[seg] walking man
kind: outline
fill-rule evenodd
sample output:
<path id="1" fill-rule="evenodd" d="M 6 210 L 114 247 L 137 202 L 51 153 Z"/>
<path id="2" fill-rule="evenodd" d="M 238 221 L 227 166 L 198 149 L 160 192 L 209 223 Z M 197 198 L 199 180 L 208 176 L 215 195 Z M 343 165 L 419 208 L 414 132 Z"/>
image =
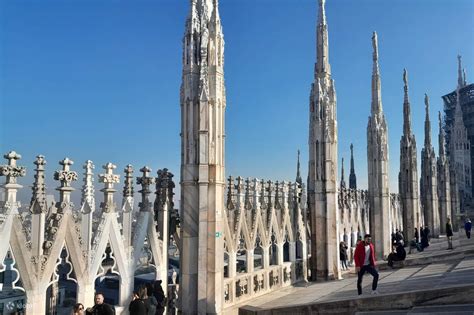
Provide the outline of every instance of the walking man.
<path id="1" fill-rule="evenodd" d="M 361 295 L 362 293 L 362 287 L 361 287 L 363 276 L 366 272 L 370 273 L 373 277 L 372 288 L 372 294 L 377 294 L 377 286 L 379 275 L 375 267 L 376 264 L 375 259 L 375 253 L 373 244 L 371 242 L 371 234 L 366 234 L 363 241 L 359 242 L 356 248 L 354 255 L 354 259 L 358 276 L 357 284 L 358 294 Z"/>
<path id="2" fill-rule="evenodd" d="M 468 218 L 465 223 L 465 230 L 467 238 L 470 239 L 471 235 L 472 224 L 470 219 Z"/>

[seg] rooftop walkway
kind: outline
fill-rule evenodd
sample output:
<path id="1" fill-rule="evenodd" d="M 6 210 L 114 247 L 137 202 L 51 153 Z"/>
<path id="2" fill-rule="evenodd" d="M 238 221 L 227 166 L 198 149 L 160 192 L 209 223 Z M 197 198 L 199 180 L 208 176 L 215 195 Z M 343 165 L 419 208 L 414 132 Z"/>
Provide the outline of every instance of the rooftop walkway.
<path id="1" fill-rule="evenodd" d="M 387 268 L 386 262 L 379 262 L 380 272 L 378 295 L 371 295 L 371 286 L 372 278 L 368 273 L 364 276 L 362 297 L 357 295 L 355 270 L 352 266 L 352 272 L 343 274 L 344 280 L 326 282 L 304 283 L 268 294 L 251 301 L 239 307 L 239 314 L 353 314 L 366 311 L 398 309 L 408 310 L 418 306 L 442 305 L 451 304 L 474 304 L 474 238 L 467 240 L 465 235 L 461 234 L 455 242 L 455 250 L 446 250 L 447 243 L 445 238 L 433 240 L 431 246 L 424 251 L 408 255 L 403 267 L 398 269 Z"/>

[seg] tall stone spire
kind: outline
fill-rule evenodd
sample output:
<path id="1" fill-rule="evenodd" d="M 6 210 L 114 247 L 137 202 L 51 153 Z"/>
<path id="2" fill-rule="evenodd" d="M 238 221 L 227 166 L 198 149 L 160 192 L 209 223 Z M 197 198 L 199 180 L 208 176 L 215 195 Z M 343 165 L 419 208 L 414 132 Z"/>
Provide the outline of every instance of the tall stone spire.
<path id="1" fill-rule="evenodd" d="M 298 150 L 297 153 L 297 167 L 296 182 L 301 185 L 302 184 L 302 180 L 300 172 L 300 150 Z"/>
<path id="2" fill-rule="evenodd" d="M 381 92 L 381 84 L 378 60 L 378 45 L 376 31 L 372 35 L 373 55 L 372 88 L 371 115 L 369 118 L 367 130 L 368 174 L 368 190 L 370 210 L 370 230 L 376 249 L 376 258 L 380 259 L 389 254 L 391 250 L 390 239 L 390 197 L 388 175 L 388 131 L 382 107 Z"/>
<path id="3" fill-rule="evenodd" d="M 330 76 L 331 72 L 329 61 L 328 33 L 325 11 L 325 0 L 319 0 L 319 10 L 317 29 L 317 57 L 315 77 Z"/>
<path id="4" fill-rule="evenodd" d="M 446 233 L 446 227 L 447 218 L 451 218 L 454 224 L 454 220 L 452 214 L 451 203 L 450 168 L 446 153 L 445 147 L 446 143 L 445 138 L 445 133 L 443 128 L 442 121 L 441 112 L 438 112 L 439 132 L 438 141 L 439 139 L 439 156 L 437 161 L 438 189 L 439 204 L 440 224 L 440 233 Z"/>
<path id="5" fill-rule="evenodd" d="M 342 158 L 341 161 L 341 176 L 340 185 L 341 189 L 344 188 L 346 188 L 346 185 L 344 177 L 344 158 Z"/>
<path id="6" fill-rule="evenodd" d="M 373 32 L 372 40 L 373 52 L 373 60 L 372 83 L 372 95 L 371 114 L 374 116 L 379 116 L 383 111 L 382 107 L 381 94 L 381 83 L 379 70 L 378 53 L 378 40 L 377 33 Z"/>
<path id="7" fill-rule="evenodd" d="M 182 243 L 180 277 L 181 309 L 184 314 L 215 314 L 223 312 L 223 263 L 224 259 L 223 228 L 225 176 L 225 152 L 224 148 L 225 138 L 225 119 L 226 99 L 224 81 L 224 40 L 217 0 L 190 0 L 190 12 L 186 22 L 186 28 L 183 40 L 183 69 L 180 95 L 181 111 L 181 229 L 181 239 Z"/>
<path id="8" fill-rule="evenodd" d="M 319 0 L 319 18 L 317 26 L 317 57 L 315 79 L 311 86 L 310 105 L 308 189 L 308 205 L 311 219 L 311 243 L 315 245 L 311 247 L 311 267 L 313 280 L 322 279 L 340 279 L 340 271 L 338 253 L 339 236 L 338 227 L 339 211 L 337 197 L 338 186 L 337 177 L 337 130 L 336 107 L 336 95 L 334 83 L 331 77 L 328 59 L 328 35 L 324 9 L 325 1 Z"/>
<path id="9" fill-rule="evenodd" d="M 425 141 L 424 146 L 421 152 L 421 168 L 422 166 L 420 183 L 421 189 L 421 201 L 424 217 L 425 224 L 429 227 L 433 236 L 438 238 L 440 231 L 440 224 L 438 198 L 437 175 L 437 171 L 436 156 L 433 148 L 431 144 L 431 127 L 429 119 L 429 98 L 425 93 L 425 108 L 426 112 L 425 125 Z"/>
<path id="10" fill-rule="evenodd" d="M 352 189 L 357 189 L 357 181 L 355 171 L 354 162 L 353 149 L 353 145 L 352 142 L 350 146 L 351 154 L 350 167 L 349 184 L 349 188 Z"/>
<path id="11" fill-rule="evenodd" d="M 408 91 L 408 78 L 406 68 L 403 72 L 404 92 L 403 112 L 404 120 L 403 133 L 400 142 L 400 157 L 399 186 L 399 191 L 401 202 L 401 206 L 403 221 L 403 230 L 405 239 L 410 240 L 414 238 L 414 229 L 421 227 L 421 215 L 419 205 L 418 185 L 417 160 L 417 150 L 415 137 L 411 128 L 411 112 Z"/>

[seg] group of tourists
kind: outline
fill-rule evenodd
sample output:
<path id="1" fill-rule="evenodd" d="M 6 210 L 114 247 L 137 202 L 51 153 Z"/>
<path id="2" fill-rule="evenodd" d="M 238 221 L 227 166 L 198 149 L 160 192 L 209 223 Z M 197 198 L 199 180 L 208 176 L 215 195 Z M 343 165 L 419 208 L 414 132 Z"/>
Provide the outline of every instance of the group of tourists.
<path id="1" fill-rule="evenodd" d="M 369 273 L 373 276 L 372 289 L 372 294 L 377 294 L 377 288 L 379 276 L 378 272 L 376 268 L 375 251 L 370 234 L 366 234 L 363 241 L 361 240 L 357 243 L 354 255 L 354 260 L 358 277 L 357 282 L 358 295 L 362 295 L 362 280 L 365 273 Z M 389 267 L 390 265 L 393 269 L 393 262 L 396 261 L 405 260 L 406 256 L 406 252 L 404 248 L 403 233 L 397 230 L 396 232 L 392 234 L 392 252 L 387 258 Z M 421 227 L 419 229 L 420 235 L 417 228 L 415 228 L 415 240 L 412 241 L 420 251 L 429 246 L 431 232 L 427 225 L 425 228 Z M 446 225 L 446 234 L 448 242 L 448 249 L 453 249 L 452 239 L 453 235 L 453 230 L 450 218 L 448 218 Z M 340 251 L 341 263 L 344 257 L 343 265 L 347 267 L 345 260 L 347 260 L 347 245 L 342 241 L 340 244 Z M 465 222 L 464 228 L 468 239 L 471 237 L 472 223 L 468 217 Z M 346 256 L 343 256 L 343 250 L 346 255 Z"/>
<path id="2" fill-rule="evenodd" d="M 167 301 L 163 290 L 161 286 L 161 280 L 156 280 L 154 284 L 148 283 L 145 285 L 141 285 L 137 290 L 133 292 L 131 301 L 128 309 L 130 315 L 160 315 L 164 312 Z M 114 307 L 104 302 L 104 293 L 97 292 L 94 299 L 95 305 L 86 309 L 83 304 L 79 303 L 76 304 L 73 309 L 73 315 L 115 315 L 115 311 Z"/>

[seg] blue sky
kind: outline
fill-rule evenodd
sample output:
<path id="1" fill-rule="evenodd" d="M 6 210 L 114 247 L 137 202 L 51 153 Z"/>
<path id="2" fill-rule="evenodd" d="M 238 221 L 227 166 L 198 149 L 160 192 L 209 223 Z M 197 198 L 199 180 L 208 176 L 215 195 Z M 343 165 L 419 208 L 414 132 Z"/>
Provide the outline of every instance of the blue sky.
<path id="1" fill-rule="evenodd" d="M 29 176 L 20 183 L 31 186 L 34 157 L 38 154 L 46 155 L 50 188 L 56 187 L 51 174 L 60 166 L 56 163 L 66 155 L 75 161 L 74 169 L 82 173 L 82 163 L 89 158 L 96 163 L 96 173 L 102 172 L 100 166 L 109 161 L 117 164 L 120 173 L 128 162 L 138 169 L 145 164 L 154 169 L 169 167 L 179 182 L 180 148 L 180 120 L 179 89 L 181 77 L 182 38 L 189 1 L 167 0 L 116 1 L 112 0 L 46 0 L 40 1 L 0 0 L 0 147 L 2 152 L 15 150 L 23 155 L 22 165 L 28 166 Z M 366 129 L 370 106 L 372 31 L 378 31 L 383 105 L 389 128 L 390 180 L 392 190 L 396 192 L 399 163 L 399 143 L 402 130 L 403 67 L 408 69 L 413 122 L 419 152 L 423 143 L 424 93 L 428 93 L 431 99 L 432 138 L 437 149 L 437 111 L 442 109 L 441 96 L 453 90 L 457 82 L 457 53 L 462 54 L 469 82 L 474 74 L 474 2 L 470 0 L 328 0 L 326 6 L 329 29 L 330 59 L 338 100 L 339 156 L 349 159 L 349 144 L 354 143 L 359 187 L 367 187 L 366 150 Z M 220 0 L 220 9 L 225 35 L 225 73 L 227 93 L 226 134 L 226 175 L 255 177 L 278 180 L 295 180 L 297 148 L 302 150 L 302 175 L 307 176 L 308 106 L 315 59 L 316 0 Z"/>

